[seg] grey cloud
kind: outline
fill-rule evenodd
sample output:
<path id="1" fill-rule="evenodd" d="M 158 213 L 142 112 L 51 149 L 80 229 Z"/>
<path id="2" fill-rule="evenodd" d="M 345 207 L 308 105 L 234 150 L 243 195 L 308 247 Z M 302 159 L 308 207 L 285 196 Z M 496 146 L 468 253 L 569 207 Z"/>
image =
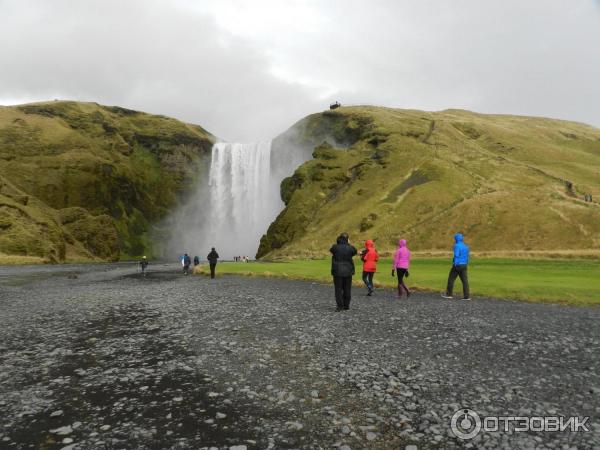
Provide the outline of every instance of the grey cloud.
<path id="1" fill-rule="evenodd" d="M 0 98 L 51 98 L 57 96 L 115 104 L 168 115 L 200 124 L 226 140 L 270 139 L 304 115 L 322 109 L 330 101 L 428 109 L 457 107 L 486 112 L 533 114 L 577 120 L 600 125 L 600 12 L 598 0 L 569 1 L 565 0 L 497 1 L 457 0 L 453 2 L 362 0 L 308 2 L 318 16 L 322 29 L 306 31 L 300 25 L 286 34 L 280 29 L 270 34 L 258 22 L 256 35 L 235 33 L 211 16 L 209 8 L 201 15 L 191 2 L 143 1 L 28 1 L 0 0 L 0 39 L 4 44 L 0 50 Z M 275 77 L 273 68 L 282 68 L 286 77 Z M 331 92 L 330 98 L 321 99 L 325 87 Z M 265 3 L 257 0 L 257 8 Z"/>
<path id="2" fill-rule="evenodd" d="M 120 105 L 168 115 L 199 124 L 221 137 L 228 139 L 267 139 L 289 126 L 289 105 L 302 112 L 314 109 L 316 105 L 305 88 L 278 80 L 268 73 L 268 62 L 261 52 L 217 27 L 212 19 L 170 6 L 168 2 L 147 2 L 143 1 L 75 2 L 53 2 L 19 2 L 2 3 L 0 40 L 12 43 L 3 48 L 1 56 L 3 69 L 0 73 L 0 98 L 27 98 L 43 99 L 57 96 Z"/>

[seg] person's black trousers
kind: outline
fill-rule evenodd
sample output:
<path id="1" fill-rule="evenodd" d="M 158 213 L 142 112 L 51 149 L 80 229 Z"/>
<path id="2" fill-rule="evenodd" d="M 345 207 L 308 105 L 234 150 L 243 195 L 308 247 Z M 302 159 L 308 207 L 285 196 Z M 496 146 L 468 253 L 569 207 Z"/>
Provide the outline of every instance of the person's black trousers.
<path id="1" fill-rule="evenodd" d="M 467 270 L 467 265 L 457 265 L 452 267 L 449 273 L 446 294 L 452 296 L 453 291 L 454 283 L 457 277 L 459 277 L 462 283 L 463 287 L 463 298 L 470 298 L 469 286 Z"/>
<path id="2" fill-rule="evenodd" d="M 349 309 L 351 299 L 351 295 L 352 277 L 340 277 L 334 276 L 335 297 L 336 301 L 337 307 L 341 309 Z"/>
<path id="3" fill-rule="evenodd" d="M 214 279 L 215 277 L 216 263 L 210 263 L 210 267 L 211 279 Z"/>
<path id="4" fill-rule="evenodd" d="M 374 272 L 367 272 L 363 271 L 362 274 L 362 279 L 365 284 L 365 285 L 369 290 L 373 290 L 373 282 Z"/>
<path id="5" fill-rule="evenodd" d="M 411 294 L 408 288 L 404 282 L 404 279 L 408 271 L 407 269 L 401 268 L 397 268 L 396 271 L 397 276 L 398 280 L 398 294 L 401 296 L 403 292 L 402 289 L 406 290 L 407 297 Z"/>

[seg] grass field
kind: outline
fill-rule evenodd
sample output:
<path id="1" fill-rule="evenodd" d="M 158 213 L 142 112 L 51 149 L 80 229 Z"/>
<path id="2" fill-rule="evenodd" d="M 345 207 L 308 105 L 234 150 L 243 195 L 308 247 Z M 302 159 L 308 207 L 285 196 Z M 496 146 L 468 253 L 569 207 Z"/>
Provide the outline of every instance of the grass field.
<path id="1" fill-rule="evenodd" d="M 43 264 L 46 262 L 43 258 L 34 256 L 11 255 L 7 255 L 0 252 L 0 265 L 13 265 L 36 264 Z"/>
<path id="2" fill-rule="evenodd" d="M 578 305 L 600 305 L 600 260 L 536 260 L 514 259 L 479 259 L 471 262 L 469 269 L 469 275 L 472 295 L 531 301 L 537 301 Z M 330 260 L 299 260 L 286 262 L 218 263 L 217 274 L 235 274 L 255 276 L 277 277 L 331 282 Z M 441 292 L 445 288 L 449 267 L 449 260 L 438 258 L 416 259 L 412 262 L 408 284 L 412 289 Z M 395 287 L 396 279 L 391 277 L 391 259 L 382 259 L 378 265 L 378 272 L 375 277 L 376 286 Z M 201 265 L 196 268 L 196 273 L 208 273 L 208 265 Z M 356 285 L 360 285 L 360 266 L 357 264 L 357 275 L 354 280 Z M 455 294 L 461 294 L 460 279 L 455 285 Z"/>

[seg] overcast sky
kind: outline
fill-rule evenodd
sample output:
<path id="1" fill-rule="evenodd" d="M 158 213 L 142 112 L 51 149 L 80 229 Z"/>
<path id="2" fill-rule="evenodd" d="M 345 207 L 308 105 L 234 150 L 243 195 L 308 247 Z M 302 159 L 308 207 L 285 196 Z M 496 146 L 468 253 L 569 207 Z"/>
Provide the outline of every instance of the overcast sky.
<path id="1" fill-rule="evenodd" d="M 0 105 L 58 98 L 94 101 L 168 115 L 201 125 L 226 141 L 249 141 L 270 139 L 307 114 L 324 109 L 335 99 L 344 104 L 370 104 L 431 110 L 462 108 L 478 111 L 548 116 L 580 121 L 600 126 L 600 0 L 318 0 L 310 1 L 288 0 L 71 0 L 0 0 Z"/>

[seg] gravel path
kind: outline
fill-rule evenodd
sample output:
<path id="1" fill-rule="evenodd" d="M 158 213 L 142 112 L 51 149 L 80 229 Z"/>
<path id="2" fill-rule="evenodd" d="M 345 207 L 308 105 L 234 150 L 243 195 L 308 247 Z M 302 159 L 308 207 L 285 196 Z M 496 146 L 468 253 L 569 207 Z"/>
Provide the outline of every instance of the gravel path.
<path id="1" fill-rule="evenodd" d="M 157 266 L 143 279 L 132 265 L 0 268 L 0 448 L 71 449 L 179 448 L 200 449 L 341 449 L 506 448 L 600 449 L 600 309 L 479 299 L 473 302 L 446 301 L 429 294 L 415 294 L 408 300 L 395 300 L 391 291 L 379 290 L 370 298 L 356 288 L 350 311 L 334 312 L 333 287 L 315 283 L 256 278 L 183 276 L 172 266 Z M 470 408 L 483 416 L 589 416 L 590 432 L 482 432 L 472 440 L 460 441 L 450 431 L 451 416 L 461 408 Z"/>

